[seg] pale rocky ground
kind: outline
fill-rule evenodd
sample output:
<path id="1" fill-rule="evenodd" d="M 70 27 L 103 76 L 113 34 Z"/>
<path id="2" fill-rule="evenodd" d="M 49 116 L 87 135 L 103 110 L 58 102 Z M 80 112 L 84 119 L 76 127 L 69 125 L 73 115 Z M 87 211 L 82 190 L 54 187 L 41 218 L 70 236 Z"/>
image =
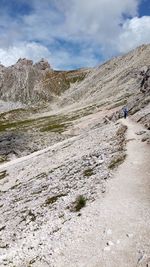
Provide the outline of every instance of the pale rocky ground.
<path id="1" fill-rule="evenodd" d="M 149 235 L 150 231 L 149 216 L 149 176 L 150 172 L 149 165 L 149 145 L 145 142 L 141 142 L 143 127 L 139 126 L 127 119 L 128 130 L 127 135 L 127 158 L 110 181 L 112 172 L 108 167 L 112 161 L 112 155 L 116 157 L 120 148 L 120 141 L 115 134 L 120 125 L 111 123 L 91 130 L 87 133 L 66 140 L 42 151 L 36 152 L 31 155 L 0 165 L 0 172 L 7 171 L 5 177 L 1 181 L 1 230 L 0 266 L 92 266 L 109 266 L 113 267 L 122 266 L 146 266 L 149 259 Z M 78 194 L 84 195 L 87 199 L 86 207 L 77 213 L 70 210 L 73 202 Z M 46 199 L 56 196 L 54 203 L 47 204 Z M 92 174 L 85 176 L 85 170 L 92 170 Z M 121 150 L 118 155 L 123 155 Z"/>
<path id="2" fill-rule="evenodd" d="M 19 103 L 9 102 L 11 101 L 7 102 L 2 100 L 0 100 L 0 113 L 7 112 L 11 110 L 13 110 L 25 107 L 25 105 L 22 105 L 24 104 L 17 102 Z"/>
<path id="3" fill-rule="evenodd" d="M 70 220 L 77 220 L 77 215 L 70 211 L 71 206 L 78 194 L 82 194 L 88 199 L 86 203 L 89 203 L 99 196 L 101 192 L 105 193 L 105 180 L 109 178 L 110 174 L 108 168 L 108 166 L 111 161 L 112 154 L 118 155 L 119 140 L 116 139 L 115 134 L 119 126 L 110 124 L 106 127 L 102 127 L 93 129 L 88 133 L 77 136 L 57 144 L 43 151 L 38 152 L 23 158 L 6 163 L 0 166 L 1 173 L 7 169 L 6 177 L 1 180 L 1 210 L 2 214 L 1 221 L 1 263 L 11 266 L 28 266 L 30 261 L 40 257 L 43 263 L 45 256 L 50 263 L 53 259 L 53 253 L 57 247 L 58 236 L 62 232 L 65 236 L 65 231 L 66 223 Z M 46 204 L 47 198 L 55 196 L 58 200 L 53 204 Z M 85 175 L 85 170 L 92 171 L 90 175 Z M 114 143 L 113 147 L 109 146 L 112 141 Z M 49 252 L 47 256 L 45 249 Z M 42 249 L 44 255 L 41 254 Z"/>
<path id="4" fill-rule="evenodd" d="M 1 84 L 0 92 L 2 97 L 0 109 L 0 246 L 0 266 L 19 267 L 61 267 L 65 266 L 74 267 L 135 267 L 139 266 L 148 267 L 150 263 L 150 242 L 149 181 L 150 171 L 149 167 L 150 113 L 150 96 L 149 59 L 150 45 L 142 46 L 122 57 L 116 58 L 95 69 L 85 71 L 86 75 L 85 80 L 72 83 L 69 88 L 60 95 L 54 95 L 55 90 L 60 90 L 62 86 L 57 84 L 61 80 L 66 87 L 66 74 L 58 73 L 59 78 L 50 92 L 48 85 L 52 86 L 51 78 L 56 75 L 44 61 L 35 66 L 31 61 L 21 60 L 15 65 L 6 70 L 6 76 L 11 73 L 20 80 L 12 84 L 11 93 L 7 84 Z M 4 102 L 4 98 L 9 100 L 12 91 L 18 100 L 18 84 L 23 85 L 28 75 L 35 86 L 33 92 L 27 78 L 23 91 L 23 102 L 27 100 L 27 94 L 31 93 L 31 97 L 38 99 L 41 88 L 45 88 L 44 94 L 58 100 L 51 103 L 37 103 L 36 107 L 10 102 Z M 76 199 L 81 194 L 86 200 L 86 206 L 79 211 L 74 212 Z M 31 74 L 35 71 L 35 76 L 40 72 L 39 78 L 43 79 L 48 72 L 50 76 L 45 85 L 34 81 Z M 67 72 L 68 79 L 83 78 L 84 70 L 74 72 Z M 128 107 L 130 118 L 125 121 L 120 119 L 122 115 L 122 108 L 126 103 Z M 3 65 L 1 75 L 5 78 Z M 126 127 L 121 124 L 127 124 L 127 134 Z"/>
<path id="5" fill-rule="evenodd" d="M 149 266 L 150 262 L 150 214 L 149 210 L 150 200 L 150 184 L 149 180 L 150 176 L 149 146 L 145 143 L 141 143 L 141 138 L 137 133 L 142 131 L 143 127 L 135 123 L 128 118 L 127 121 L 122 121 L 122 123 L 128 126 L 127 137 L 127 158 L 114 174 L 113 179 L 108 183 L 106 193 L 103 198 L 98 199 L 83 211 L 82 215 L 71 227 L 71 233 L 66 234 L 64 246 L 61 246 L 61 236 L 59 242 L 59 246 L 55 253 L 55 264 L 51 266 L 70 266 L 107 267 L 124 267 Z"/>

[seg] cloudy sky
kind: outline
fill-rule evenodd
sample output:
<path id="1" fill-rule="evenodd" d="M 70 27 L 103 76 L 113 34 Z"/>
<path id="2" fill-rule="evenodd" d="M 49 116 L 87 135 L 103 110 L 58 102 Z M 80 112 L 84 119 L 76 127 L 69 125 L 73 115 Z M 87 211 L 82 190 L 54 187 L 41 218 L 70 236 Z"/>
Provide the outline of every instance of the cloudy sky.
<path id="1" fill-rule="evenodd" d="M 25 58 L 33 59 L 34 62 L 46 57 L 54 69 L 69 69 L 94 66 L 112 57 L 126 52 L 144 43 L 150 43 L 150 0 L 0 0 L 0 63 L 6 66 L 14 64 L 20 57 Z"/>

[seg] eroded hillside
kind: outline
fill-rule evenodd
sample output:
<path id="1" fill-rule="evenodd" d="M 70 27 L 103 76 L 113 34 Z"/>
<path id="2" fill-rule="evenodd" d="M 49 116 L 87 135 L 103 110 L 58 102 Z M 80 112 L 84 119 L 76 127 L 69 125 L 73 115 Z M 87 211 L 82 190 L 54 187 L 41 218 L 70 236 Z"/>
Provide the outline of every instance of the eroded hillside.
<path id="1" fill-rule="evenodd" d="M 92 70 L 82 70 L 66 72 L 54 72 L 46 62 L 39 63 L 35 66 L 29 61 L 24 60 L 5 70 L 1 70 L 2 75 L 0 91 L 2 100 L 20 101 L 28 103 L 28 105 L 10 108 L 0 113 L 0 209 L 1 213 L 0 226 L 0 266 L 18 267 L 22 266 L 33 267 L 87 266 L 87 262 L 83 256 L 88 260 L 89 267 L 97 266 L 97 254 L 103 260 L 111 259 L 105 253 L 111 251 L 111 247 L 117 248 L 121 255 L 119 259 L 123 260 L 122 253 L 123 249 L 131 245 L 126 240 L 132 233 L 122 233 L 122 227 L 126 226 L 124 231 L 129 231 L 132 227 L 128 229 L 128 225 L 133 225 L 133 229 L 138 229 L 134 216 L 132 220 L 132 202 L 139 207 L 141 212 L 146 212 L 142 222 L 144 226 L 145 218 L 149 216 L 147 212 L 147 196 L 145 185 L 139 186 L 138 180 L 135 191 L 130 177 L 130 166 L 132 162 L 134 176 L 140 176 L 138 167 L 134 161 L 133 153 L 136 147 L 140 148 L 147 159 L 149 142 L 150 112 L 149 96 L 150 88 L 150 45 L 138 47 L 139 48 L 122 57 L 116 58 Z M 128 199 L 117 199 L 118 194 L 115 183 L 112 187 L 115 192 L 107 204 L 107 187 L 117 167 L 125 161 L 127 165 L 128 174 L 124 175 L 120 195 L 126 196 L 123 192 L 129 193 L 128 185 L 131 180 L 131 193 Z M 148 225 L 146 229 L 141 227 L 131 247 L 135 250 L 131 258 L 131 262 L 138 262 L 140 251 L 148 253 L 146 238 L 141 241 L 138 235 L 142 230 L 148 238 Z M 109 221 L 121 225 L 117 234 L 121 234 L 121 242 L 118 236 L 114 234 L 115 240 L 109 240 L 112 230 L 108 228 Z M 129 109 L 129 121 L 124 126 L 120 120 L 122 116 L 122 108 L 126 104 Z M 125 215 L 131 205 L 130 213 L 132 223 L 127 223 L 128 217 L 123 220 L 116 216 L 118 207 L 119 214 Z M 82 246 L 84 236 L 93 243 Z M 132 151 L 132 158 L 128 157 L 126 148 L 127 144 Z M 147 128 L 135 126 L 132 120 L 140 122 Z M 136 158 L 143 164 L 139 151 Z M 141 221 L 141 214 L 137 213 L 137 218 Z M 109 217 L 109 207 L 113 217 Z M 114 223 L 114 233 L 118 229 Z M 133 199 L 140 193 L 140 198 Z M 100 228 L 96 230 L 98 221 Z M 102 210 L 104 202 L 106 209 Z M 114 203 L 113 209 L 109 204 Z M 85 254 L 82 256 L 82 247 Z M 70 251 L 70 257 L 66 251 Z M 88 236 L 89 230 L 92 234 Z M 73 250 L 70 248 L 73 243 Z"/>
<path id="2" fill-rule="evenodd" d="M 56 100 L 58 96 L 70 87 L 71 83 L 79 82 L 84 79 L 86 75 L 90 70 L 86 69 L 83 69 L 75 71 L 55 71 L 52 69 L 47 61 L 43 59 L 39 62 L 34 64 L 31 60 L 23 59 L 19 59 L 15 65 L 8 67 L 0 66 L 0 96 L 1 100 L 18 102 L 28 104 L 35 104 L 43 102 L 50 102 Z"/>

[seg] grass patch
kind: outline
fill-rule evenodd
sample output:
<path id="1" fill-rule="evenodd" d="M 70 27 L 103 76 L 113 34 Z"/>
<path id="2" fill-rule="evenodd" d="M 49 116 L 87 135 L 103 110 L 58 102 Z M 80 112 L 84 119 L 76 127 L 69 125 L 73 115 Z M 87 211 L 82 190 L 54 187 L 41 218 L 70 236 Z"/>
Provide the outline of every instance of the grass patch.
<path id="1" fill-rule="evenodd" d="M 66 129 L 68 125 L 62 123 L 60 124 L 51 124 L 45 127 L 40 130 L 42 132 L 47 132 L 48 131 L 61 133 L 62 132 L 66 130 L 64 129 Z"/>
<path id="2" fill-rule="evenodd" d="M 46 207 L 48 205 L 52 205 L 53 204 L 60 198 L 67 195 L 68 194 L 58 194 L 60 195 L 51 196 L 53 197 L 48 197 L 45 202 Z"/>
<path id="3" fill-rule="evenodd" d="M 89 168 L 85 170 L 84 169 L 83 176 L 88 177 L 93 175 L 94 173 L 93 174 L 93 169 Z"/>
<path id="4" fill-rule="evenodd" d="M 47 132 L 49 131 L 56 132 L 60 133 L 67 129 L 67 127 L 71 125 L 72 122 L 82 117 L 92 114 L 96 107 L 96 105 L 89 105 L 73 112 L 71 112 L 67 114 L 59 114 L 47 116 L 36 118 L 27 118 L 25 111 L 22 111 L 24 110 L 8 112 L 12 115 L 13 113 L 13 116 L 8 116 L 5 119 L 6 114 L 5 113 L 0 116 L 0 132 L 2 132 L 10 130 L 14 131 L 19 130 L 17 131 L 24 130 L 33 129 L 33 128 L 41 131 L 42 132 Z M 22 116 L 26 116 L 23 120 Z M 25 114 L 20 114 L 21 112 Z"/>
<path id="5" fill-rule="evenodd" d="M 41 179 L 49 177 L 48 176 L 46 172 L 42 172 L 44 173 L 41 173 L 34 177 L 34 179 Z"/>
<path id="6" fill-rule="evenodd" d="M 76 199 L 74 205 L 74 211 L 77 212 L 81 210 L 81 208 L 85 207 L 86 203 L 86 199 L 83 195 L 79 195 Z"/>
<path id="7" fill-rule="evenodd" d="M 117 167 L 124 162 L 124 161 L 126 157 L 125 153 L 124 155 L 121 155 L 111 160 L 111 161 L 108 167 L 110 168 L 108 169 L 113 169 Z"/>
<path id="8" fill-rule="evenodd" d="M 27 118 L 26 116 L 26 119 L 20 118 L 18 115 L 18 119 L 13 116 L 13 118 L 8 118 L 7 120 L 3 120 L 1 116 L 0 119 L 0 132 L 3 132 L 9 130 L 15 131 L 18 130 L 18 131 L 23 130 L 25 131 L 29 129 L 36 129 L 41 131 L 42 132 L 47 132 L 49 131 L 56 132 L 60 133 L 66 130 L 72 123 L 74 121 L 78 119 L 93 113 L 94 111 L 97 107 L 97 105 L 89 105 L 73 112 L 71 112 L 67 114 L 60 114 L 47 116 L 36 118 Z"/>
<path id="9" fill-rule="evenodd" d="M 1 172 L 0 173 L 0 180 L 4 179 L 7 175 L 7 171 L 6 170 Z"/>
<path id="10" fill-rule="evenodd" d="M 0 122 L 0 132 L 10 129 L 20 129 L 21 127 L 25 127 L 30 125 L 31 127 L 33 124 L 34 121 L 36 121 L 31 119 L 29 120 L 20 121 L 10 122 L 5 123 L 7 122 Z"/>
<path id="11" fill-rule="evenodd" d="M 0 156 L 0 163 L 2 163 L 6 161 L 7 159 L 7 157 L 5 156 Z"/>
<path id="12" fill-rule="evenodd" d="M 30 210 L 29 210 L 28 214 L 30 217 L 30 218 L 31 221 L 35 221 L 36 219 L 36 217 L 34 213 Z"/>

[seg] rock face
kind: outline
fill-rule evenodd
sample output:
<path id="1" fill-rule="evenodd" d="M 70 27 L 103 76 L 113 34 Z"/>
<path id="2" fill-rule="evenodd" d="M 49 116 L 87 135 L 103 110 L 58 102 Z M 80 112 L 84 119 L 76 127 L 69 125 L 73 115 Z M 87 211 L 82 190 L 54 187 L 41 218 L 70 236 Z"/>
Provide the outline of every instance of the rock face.
<path id="1" fill-rule="evenodd" d="M 35 64 L 33 64 L 33 61 L 24 58 L 18 60 L 16 64 L 7 68 L 1 65 L 0 66 L 0 99 L 6 101 L 10 101 L 31 104 L 39 102 L 43 102 L 51 101 L 57 98 L 58 95 L 63 92 L 70 87 L 70 83 L 75 82 L 79 80 L 84 78 L 88 71 L 88 70 L 75 71 L 71 71 L 71 76 L 70 72 L 60 71 L 54 71 L 51 67 L 47 60 L 43 59 Z"/>
<path id="2" fill-rule="evenodd" d="M 34 65 L 38 70 L 44 70 L 52 68 L 50 66 L 50 65 L 47 60 L 43 59 L 42 59 Z"/>
<path id="3" fill-rule="evenodd" d="M 81 102 L 88 105 L 94 103 L 102 106 L 115 103 L 120 103 L 131 97 L 136 94 L 139 94 L 140 89 L 148 86 L 147 83 L 149 79 L 145 78 L 149 75 L 149 71 L 150 57 L 149 59 L 150 51 L 150 45 L 143 45 L 123 56 L 117 57 L 103 64 L 98 67 L 93 69 L 86 79 L 81 82 L 78 86 L 75 85 L 70 88 L 69 93 L 66 91 L 61 100 L 61 104 L 64 105 L 71 103 Z M 140 74 L 144 67 L 143 76 Z M 145 80 L 142 82 L 143 78 Z"/>
<path id="4" fill-rule="evenodd" d="M 22 67 L 20 66 L 32 66 L 33 65 L 33 61 L 31 60 L 29 60 L 25 58 L 22 59 L 21 57 L 17 62 L 16 64 L 16 68 L 18 66 Z"/>
<path id="5" fill-rule="evenodd" d="M 146 93 L 148 93 L 150 90 L 150 65 L 148 68 L 147 66 L 141 70 L 140 74 L 142 78 L 141 83 L 141 92 Z"/>
<path id="6" fill-rule="evenodd" d="M 43 75 L 40 71 L 36 70 L 35 69 L 31 60 L 23 59 L 19 59 L 17 63 L 16 64 L 12 66 L 7 68 L 3 68 L 0 73 L 0 98 L 3 100 L 8 101 L 12 101 L 16 102 L 18 101 L 24 103 L 32 101 L 33 99 L 36 101 L 39 99 L 40 95 L 40 91 L 36 91 L 35 88 L 36 86 L 39 82 Z"/>
<path id="7" fill-rule="evenodd" d="M 3 100 L 31 104 L 42 102 L 58 102 L 59 107 L 60 106 L 72 105 L 73 103 L 81 105 L 90 105 L 94 103 L 99 105 L 112 104 L 114 101 L 117 105 L 136 94 L 138 94 L 139 90 L 143 93 L 149 92 L 150 85 L 150 68 L 149 63 L 150 45 L 144 45 L 125 55 L 113 59 L 96 68 L 90 69 L 83 69 L 72 71 L 54 71 L 51 67 L 47 60 L 43 59 L 37 63 L 33 64 L 32 60 L 25 59 L 19 59 L 16 64 L 7 68 L 1 65 L 0 66 L 0 99 Z"/>

